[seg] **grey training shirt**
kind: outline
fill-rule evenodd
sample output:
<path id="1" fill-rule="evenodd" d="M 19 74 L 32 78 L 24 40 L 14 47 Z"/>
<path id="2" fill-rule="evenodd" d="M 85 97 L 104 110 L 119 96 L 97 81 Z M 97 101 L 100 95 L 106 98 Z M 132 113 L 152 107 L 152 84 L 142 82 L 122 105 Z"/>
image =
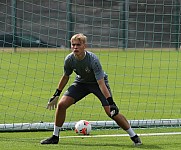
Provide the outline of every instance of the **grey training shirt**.
<path id="1" fill-rule="evenodd" d="M 75 77 L 75 82 L 88 83 L 97 83 L 97 80 L 104 78 L 105 74 L 103 70 L 99 60 L 95 54 L 91 52 L 87 51 L 86 50 L 86 54 L 83 60 L 77 60 L 74 55 L 73 52 L 66 56 L 68 57 L 65 58 L 64 67 L 64 71 L 65 75 L 71 75 L 73 71 L 77 74 L 76 79 Z"/>

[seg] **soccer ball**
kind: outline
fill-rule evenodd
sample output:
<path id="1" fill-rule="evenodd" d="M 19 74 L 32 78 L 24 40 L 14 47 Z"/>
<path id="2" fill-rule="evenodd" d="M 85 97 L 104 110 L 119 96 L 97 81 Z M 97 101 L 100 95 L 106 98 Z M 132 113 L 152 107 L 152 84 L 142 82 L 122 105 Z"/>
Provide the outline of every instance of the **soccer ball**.
<path id="1" fill-rule="evenodd" d="M 92 127 L 91 129 L 91 125 L 90 122 L 89 122 L 85 120 L 82 120 L 78 121 L 75 125 L 75 132 L 78 134 L 89 135 L 91 131 Z"/>

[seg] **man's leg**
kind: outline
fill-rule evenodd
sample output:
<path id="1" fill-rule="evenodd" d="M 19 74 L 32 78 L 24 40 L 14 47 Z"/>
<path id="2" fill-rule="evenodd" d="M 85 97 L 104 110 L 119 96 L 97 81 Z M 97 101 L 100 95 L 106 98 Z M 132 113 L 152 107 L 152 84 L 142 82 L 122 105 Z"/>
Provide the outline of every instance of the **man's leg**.
<path id="1" fill-rule="evenodd" d="M 55 117 L 55 122 L 53 134 L 50 138 L 46 139 L 41 141 L 41 144 L 58 144 L 59 140 L 59 133 L 63 124 L 65 120 L 66 114 L 66 109 L 72 105 L 73 103 L 74 105 L 74 99 L 71 97 L 67 96 L 63 96 L 60 101 L 59 100 L 58 106 L 56 110 Z"/>
<path id="2" fill-rule="evenodd" d="M 140 139 L 136 133 L 134 132 L 126 118 L 121 114 L 119 113 L 113 117 L 112 118 L 118 125 L 119 126 L 128 133 L 132 141 L 133 141 L 135 145 L 141 145 L 142 143 Z M 109 117 L 110 115 L 110 110 L 109 106 L 104 106 L 104 108 L 106 112 L 108 115 Z"/>

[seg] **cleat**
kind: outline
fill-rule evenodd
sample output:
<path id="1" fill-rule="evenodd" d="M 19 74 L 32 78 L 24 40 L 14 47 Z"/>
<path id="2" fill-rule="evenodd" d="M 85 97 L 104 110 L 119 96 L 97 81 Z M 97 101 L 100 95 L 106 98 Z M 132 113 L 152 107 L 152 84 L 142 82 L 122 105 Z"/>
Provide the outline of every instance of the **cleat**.
<path id="1" fill-rule="evenodd" d="M 41 141 L 40 143 L 43 144 L 58 144 L 59 140 L 59 137 L 54 135 L 53 136 L 47 139 Z"/>
<path id="2" fill-rule="evenodd" d="M 135 147 L 136 146 L 142 145 L 142 143 L 138 135 L 133 136 L 135 137 L 131 137 L 131 139 L 134 143 Z"/>

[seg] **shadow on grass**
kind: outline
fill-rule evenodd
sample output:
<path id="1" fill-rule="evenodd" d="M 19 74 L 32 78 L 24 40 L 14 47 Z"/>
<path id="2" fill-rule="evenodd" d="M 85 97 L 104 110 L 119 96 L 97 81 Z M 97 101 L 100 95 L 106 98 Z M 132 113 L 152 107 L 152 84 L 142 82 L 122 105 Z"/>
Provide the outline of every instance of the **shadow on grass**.
<path id="1" fill-rule="evenodd" d="M 60 144 L 66 146 L 81 147 L 79 148 L 84 147 L 84 148 L 87 147 L 92 147 L 94 150 L 94 147 L 99 147 L 99 148 L 103 147 L 101 148 L 111 147 L 116 149 L 119 148 L 119 149 L 121 148 L 125 149 L 123 148 L 127 149 L 125 148 L 131 148 L 146 149 L 162 149 L 161 147 L 157 145 L 153 145 L 149 144 L 150 145 L 142 144 L 144 145 L 135 146 L 131 144 L 130 145 L 122 143 L 118 144 L 102 143 L 90 143 L 92 144 L 86 143 L 73 143 L 63 142 Z"/>

